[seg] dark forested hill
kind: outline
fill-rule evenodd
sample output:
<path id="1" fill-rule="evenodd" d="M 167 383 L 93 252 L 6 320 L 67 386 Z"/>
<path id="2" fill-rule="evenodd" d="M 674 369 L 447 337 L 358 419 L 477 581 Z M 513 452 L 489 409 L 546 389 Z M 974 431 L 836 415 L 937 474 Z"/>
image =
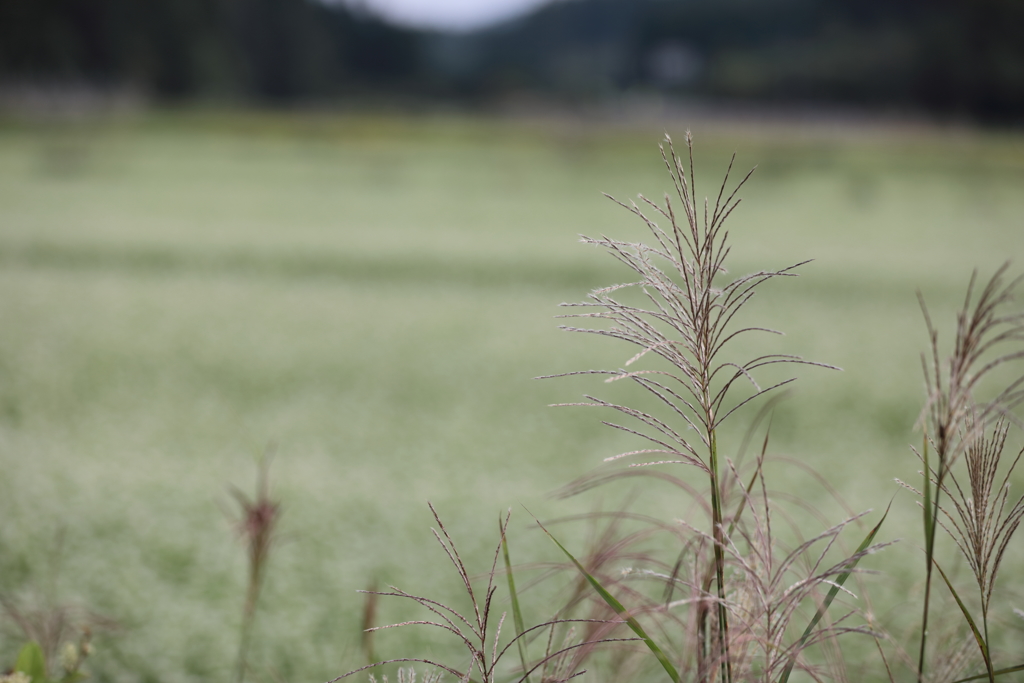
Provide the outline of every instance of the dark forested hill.
<path id="1" fill-rule="evenodd" d="M 134 85 L 161 97 L 230 96 L 287 101 L 378 92 L 479 99 L 524 90 L 558 98 L 598 98 L 626 91 L 653 91 L 763 102 L 826 102 L 908 107 L 1002 121 L 1021 121 L 1024 116 L 1024 3 L 1019 0 L 560 0 L 514 22 L 469 34 L 424 33 L 392 26 L 339 5 L 299 0 L 6 0 L 0 3 L 0 80 L 71 80 Z"/>
<path id="2" fill-rule="evenodd" d="M 1018 0 L 565 0 L 546 7 L 523 20 L 476 35 L 457 39 L 467 44 L 475 63 L 462 65 L 461 79 L 492 87 L 526 86 L 554 91 L 599 94 L 633 87 L 760 101 L 823 101 L 879 105 L 903 105 L 997 119 L 1018 119 L 1024 111 L 1024 4 Z"/>
<path id="3" fill-rule="evenodd" d="M 370 17 L 355 15 L 341 7 L 301 0 L 48 0 L 3 0 L 0 4 L 0 75 L 7 81 L 89 82 L 101 85 L 133 85 L 157 96 L 176 98 L 226 94 L 248 98 L 286 100 L 337 95 L 348 89 L 397 87 L 412 80 L 417 71 L 417 39 L 413 32 L 392 27 Z"/>

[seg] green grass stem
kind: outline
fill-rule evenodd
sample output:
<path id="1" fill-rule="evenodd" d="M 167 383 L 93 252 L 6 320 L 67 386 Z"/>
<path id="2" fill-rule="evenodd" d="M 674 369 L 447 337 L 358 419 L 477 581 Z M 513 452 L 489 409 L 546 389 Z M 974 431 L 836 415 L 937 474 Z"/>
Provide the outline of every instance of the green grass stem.
<path id="1" fill-rule="evenodd" d="M 924 470 L 923 495 L 923 518 L 925 537 L 926 575 L 922 617 L 921 634 L 918 668 L 918 682 L 923 683 L 925 668 L 932 572 L 936 523 L 936 516 L 938 512 L 938 489 L 933 500 L 931 489 L 931 476 L 928 457 L 929 453 L 927 433 L 923 438 L 922 458 Z M 940 478 L 942 469 L 942 462 L 940 457 Z"/>
<path id="2" fill-rule="evenodd" d="M 522 637 L 525 631 L 525 627 L 518 595 L 515 584 L 514 576 L 506 534 L 507 526 L 499 517 L 499 527 L 501 535 L 501 543 L 513 615 L 517 646 L 524 673 L 523 683 L 529 683 L 529 662 L 525 638 Z"/>
<path id="3" fill-rule="evenodd" d="M 717 443 L 715 430 L 709 430 L 710 469 L 713 527 L 715 576 L 716 580 L 719 648 L 724 665 L 721 670 L 722 683 L 730 683 L 732 677 L 728 638 L 728 614 L 725 598 L 724 567 L 725 563 L 724 552 L 725 537 L 724 532 L 724 517 L 722 511 Z"/>

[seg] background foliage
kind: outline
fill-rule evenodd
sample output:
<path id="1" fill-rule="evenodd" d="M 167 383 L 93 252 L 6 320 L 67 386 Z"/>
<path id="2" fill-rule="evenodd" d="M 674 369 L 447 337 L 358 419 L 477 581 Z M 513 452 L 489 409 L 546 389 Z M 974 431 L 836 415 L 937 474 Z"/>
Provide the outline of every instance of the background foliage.
<path id="1" fill-rule="evenodd" d="M 479 103 L 530 93 L 563 101 L 590 101 L 624 93 L 677 95 L 765 103 L 828 103 L 914 110 L 997 122 L 1019 122 L 1024 106 L 1024 9 L 1014 0 L 877 1 L 873 0 L 570 0 L 553 3 L 522 19 L 468 34 L 447 34 L 390 26 L 343 3 L 324 4 L 314 0 L 153 0 L 144 4 L 122 0 L 9 0 L 0 7 L 0 83 L 87 83 L 106 88 L 133 88 L 160 98 L 223 98 L 280 102 L 357 98 L 370 94 L 392 98 L 452 98 Z"/>

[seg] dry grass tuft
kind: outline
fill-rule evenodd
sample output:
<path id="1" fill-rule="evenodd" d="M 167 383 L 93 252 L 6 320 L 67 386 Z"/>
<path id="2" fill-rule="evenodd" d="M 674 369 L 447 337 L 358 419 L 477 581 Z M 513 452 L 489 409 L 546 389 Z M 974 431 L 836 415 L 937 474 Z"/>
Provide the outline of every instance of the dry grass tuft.
<path id="1" fill-rule="evenodd" d="M 482 591 L 478 590 L 455 544 L 434 508 L 429 505 L 437 525 L 433 533 L 451 562 L 471 603 L 472 611 L 465 614 L 435 600 L 409 593 L 393 586 L 389 592 L 371 591 L 374 595 L 403 598 L 414 602 L 432 614 L 427 619 L 407 621 L 368 629 L 374 632 L 398 627 L 425 626 L 436 628 L 453 636 L 464 645 L 469 656 L 467 665 L 461 670 L 452 665 L 424 658 L 399 658 L 376 662 L 349 672 L 328 682 L 333 683 L 359 672 L 393 663 L 418 663 L 430 666 L 437 672 L 447 672 L 463 682 L 495 683 L 502 678 L 504 657 L 524 638 L 532 637 L 545 630 L 549 630 L 548 647 L 540 660 L 526 664 L 515 675 L 515 680 L 521 683 L 529 680 L 530 675 L 540 671 L 543 683 L 562 683 L 586 672 L 574 665 L 578 662 L 570 655 L 576 650 L 606 643 L 628 640 L 596 636 L 581 640 L 576 636 L 575 625 L 605 624 L 606 620 L 570 619 L 552 619 L 528 628 L 511 638 L 502 639 L 507 613 L 496 614 L 493 608 L 497 589 L 498 565 L 510 514 L 500 524 L 500 538 Z M 562 627 L 569 627 L 560 646 L 555 639 L 556 632 Z M 405 675 L 400 668 L 400 679 Z"/>

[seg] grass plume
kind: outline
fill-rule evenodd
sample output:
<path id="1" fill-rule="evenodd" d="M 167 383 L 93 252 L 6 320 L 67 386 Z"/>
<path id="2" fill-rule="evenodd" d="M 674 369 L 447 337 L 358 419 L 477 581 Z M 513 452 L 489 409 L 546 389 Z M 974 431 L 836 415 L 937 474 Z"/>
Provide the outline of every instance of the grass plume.
<path id="1" fill-rule="evenodd" d="M 752 473 L 744 476 L 719 450 L 719 430 L 740 408 L 791 383 L 789 378 L 762 387 L 755 376 L 766 366 L 798 363 L 833 368 L 791 355 L 766 352 L 738 362 L 730 359 L 727 346 L 750 333 L 780 334 L 770 328 L 737 325 L 738 315 L 763 283 L 775 278 L 793 276 L 800 264 L 729 279 L 725 264 L 730 249 L 724 223 L 740 203 L 737 194 L 753 171 L 729 188 L 734 156 L 713 201 L 695 201 L 692 139 L 687 133 L 687 157 L 677 154 L 670 139 L 660 148 L 675 191 L 659 204 L 640 195 L 639 202 L 616 202 L 640 219 L 653 237 L 653 245 L 584 237 L 583 242 L 600 246 L 634 272 L 635 281 L 593 291 L 586 302 L 565 305 L 579 310 L 564 316 L 601 322 L 603 327 L 562 326 L 565 330 L 607 336 L 640 348 L 620 369 L 569 373 L 604 375 L 605 382 L 630 381 L 642 388 L 669 417 L 591 396 L 581 405 L 612 409 L 630 421 L 604 423 L 645 440 L 648 447 L 608 457 L 607 461 L 630 459 L 630 468 L 645 468 L 643 474 L 669 481 L 695 499 L 710 518 L 710 530 L 680 519 L 669 529 L 657 523 L 681 544 L 675 564 L 647 569 L 625 572 L 625 580 L 607 574 L 599 580 L 580 568 L 592 583 L 607 582 L 598 591 L 610 595 L 611 586 L 632 598 L 629 615 L 657 614 L 684 629 L 687 654 L 677 653 L 682 669 L 662 662 L 671 679 L 728 682 L 755 675 L 787 678 L 802 650 L 846 632 L 868 630 L 844 625 L 844 616 L 819 628 L 820 610 L 796 643 L 783 642 L 801 606 L 814 601 L 826 608 L 861 558 L 879 548 L 871 543 L 874 531 L 856 553 L 828 562 L 840 533 L 861 516 L 853 516 L 784 552 L 772 532 L 771 503 L 763 471 L 768 435 Z M 660 606 L 625 584 L 652 579 L 666 583 L 665 595 L 682 594 Z M 654 466 L 692 466 L 705 476 L 707 496 L 685 479 Z M 631 474 L 627 471 L 582 478 L 574 486 L 576 491 Z M 651 368 L 629 369 L 649 355 L 659 359 Z M 640 304 L 627 302 L 622 296 L 629 290 L 640 290 Z M 615 598 L 604 598 L 616 613 L 623 612 Z M 684 608 L 689 616 L 681 619 L 669 615 Z M 650 647 L 660 661 L 661 648 Z"/>
<path id="2" fill-rule="evenodd" d="M 254 626 L 257 606 L 264 583 L 270 556 L 276 537 L 276 529 L 281 513 L 281 505 L 270 497 L 268 475 L 269 459 L 265 457 L 260 463 L 258 470 L 256 493 L 252 499 L 240 490 L 233 487 L 231 493 L 238 503 L 240 514 L 236 522 L 236 532 L 246 546 L 248 563 L 248 580 L 242 619 L 239 648 L 236 667 L 236 682 L 242 683 L 249 667 L 248 658 Z"/>
<path id="3" fill-rule="evenodd" d="M 976 436 L 967 446 L 964 456 L 967 468 L 968 482 L 962 486 L 955 473 L 951 473 L 948 479 L 952 486 L 943 487 L 943 492 L 952 505 L 952 509 L 943 508 L 942 512 L 947 521 L 941 524 L 955 541 L 971 568 L 978 585 L 986 641 L 988 638 L 988 615 L 997 573 L 1004 553 L 1011 538 L 1024 517 L 1024 495 L 1011 503 L 1009 491 L 1009 479 L 1024 453 L 1024 449 L 1017 453 L 997 486 L 996 481 L 1009 427 L 1007 420 L 999 420 L 990 431 Z"/>
<path id="4" fill-rule="evenodd" d="M 640 277 L 637 281 L 593 291 L 587 302 L 567 306 L 588 309 L 565 316 L 607 322 L 607 327 L 596 329 L 563 325 L 564 330 L 609 336 L 640 347 L 619 371 L 588 371 L 607 375 L 606 382 L 628 379 L 641 386 L 683 422 L 679 429 L 649 413 L 589 396 L 587 405 L 609 408 L 643 424 L 649 433 L 614 423 L 605 424 L 643 437 L 651 447 L 614 457 L 651 456 L 658 458 L 637 465 L 680 464 L 695 466 L 709 478 L 713 566 L 703 588 L 706 593 L 715 584 L 714 609 L 717 615 L 712 632 L 707 630 L 708 613 L 699 620 L 698 627 L 703 634 L 701 665 L 704 679 L 710 660 L 723 661 L 722 682 L 730 682 L 729 627 L 724 574 L 726 553 L 723 469 L 719 458 L 717 429 L 734 411 L 751 400 L 787 384 L 789 380 L 761 389 L 751 373 L 769 364 L 802 362 L 797 357 L 774 354 L 759 356 L 740 364 L 718 360 L 724 347 L 743 333 L 775 331 L 753 327 L 731 329 L 730 322 L 766 280 L 790 274 L 800 264 L 778 271 L 762 271 L 718 286 L 729 250 L 724 223 L 740 201 L 736 196 L 753 169 L 726 195 L 732 160 L 712 208 L 706 198 L 701 211 L 692 194 L 694 184 L 692 138 L 687 132 L 688 165 L 676 152 L 670 138 L 661 147 L 662 157 L 672 181 L 678 204 L 666 193 L 663 206 L 640 196 L 641 203 L 670 224 L 666 230 L 646 214 L 636 202 L 618 203 L 645 222 L 657 245 L 584 237 L 582 241 L 603 247 Z M 670 370 L 625 370 L 650 352 L 668 362 Z M 620 303 L 616 293 L 628 287 L 639 287 L 650 308 Z M 736 382 L 749 380 L 754 394 L 732 404 L 726 403 Z"/>
<path id="5" fill-rule="evenodd" d="M 977 294 L 977 272 L 972 275 L 962 307 L 958 313 L 952 353 L 944 359 L 940 350 L 939 337 L 923 298 L 919 296 L 930 340 L 930 354 L 922 357 L 926 388 L 926 400 L 920 421 L 925 431 L 923 450 L 919 455 L 924 465 L 923 498 L 926 574 L 918 666 L 918 681 L 924 681 L 936 535 L 942 511 L 941 494 L 951 495 L 947 483 L 955 463 L 963 456 L 967 456 L 970 481 L 970 498 L 966 497 L 958 482 L 954 482 L 962 507 L 971 509 L 954 535 L 971 547 L 961 547 L 972 566 L 982 591 L 983 611 L 987 616 L 988 602 L 1001 550 L 993 557 L 994 545 L 1008 539 L 1019 522 L 1010 522 L 1010 526 L 992 526 L 992 514 L 1001 515 L 989 508 L 992 481 L 1006 439 L 1002 421 L 989 441 L 984 436 L 992 422 L 1010 419 L 1012 409 L 1024 399 L 1024 373 L 998 386 L 993 397 L 986 401 L 977 400 L 976 391 L 991 374 L 1007 375 L 1007 365 L 1024 357 L 1024 313 L 1004 313 L 1022 277 L 1006 282 L 1007 264 L 1003 264 Z M 930 461 L 930 451 L 935 452 L 935 464 Z M 989 679 L 995 678 L 989 661 Z M 1015 517 L 1011 508 L 1009 520 Z"/>

